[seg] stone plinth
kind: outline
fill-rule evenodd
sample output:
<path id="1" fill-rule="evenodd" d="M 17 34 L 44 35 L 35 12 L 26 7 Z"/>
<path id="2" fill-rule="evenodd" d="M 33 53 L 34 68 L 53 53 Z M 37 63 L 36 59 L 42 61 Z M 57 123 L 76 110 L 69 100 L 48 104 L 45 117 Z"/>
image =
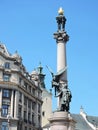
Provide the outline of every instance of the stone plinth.
<path id="1" fill-rule="evenodd" d="M 49 118 L 50 126 L 50 130 L 75 130 L 75 125 L 76 121 L 74 121 L 72 117 L 68 114 L 68 112 L 61 111 L 57 111 L 57 112 L 52 113 L 51 117 Z"/>

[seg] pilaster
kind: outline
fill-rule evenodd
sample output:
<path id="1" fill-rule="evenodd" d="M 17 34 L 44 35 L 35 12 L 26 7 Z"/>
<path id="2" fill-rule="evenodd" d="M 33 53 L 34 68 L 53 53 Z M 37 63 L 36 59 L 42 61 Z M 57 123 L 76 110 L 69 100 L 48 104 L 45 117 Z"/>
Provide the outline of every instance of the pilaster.
<path id="1" fill-rule="evenodd" d="M 22 119 L 24 119 L 24 94 L 22 92 Z"/>
<path id="2" fill-rule="evenodd" d="M 31 103 L 30 114 L 30 121 L 32 121 L 32 101 Z"/>
<path id="3" fill-rule="evenodd" d="M 0 116 L 1 118 L 2 106 L 2 87 L 0 90 Z"/>
<path id="4" fill-rule="evenodd" d="M 12 90 L 11 97 L 11 107 L 10 114 L 12 118 L 13 116 L 13 112 L 14 104 L 13 100 L 14 102 L 14 90 Z"/>
<path id="5" fill-rule="evenodd" d="M 27 117 L 26 118 L 28 122 L 28 98 L 27 100 Z"/>
<path id="6" fill-rule="evenodd" d="M 17 120 L 18 116 L 18 107 L 19 97 L 19 93 L 16 89 L 15 93 L 15 97 L 14 108 L 14 118 L 16 118 Z"/>

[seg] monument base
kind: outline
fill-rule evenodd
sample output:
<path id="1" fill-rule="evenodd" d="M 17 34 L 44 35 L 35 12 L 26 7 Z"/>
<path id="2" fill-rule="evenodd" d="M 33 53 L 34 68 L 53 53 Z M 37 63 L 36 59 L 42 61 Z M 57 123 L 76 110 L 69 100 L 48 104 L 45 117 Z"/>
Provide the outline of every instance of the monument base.
<path id="1" fill-rule="evenodd" d="M 74 120 L 73 119 L 68 112 L 60 111 L 56 111 L 55 113 L 54 111 L 49 119 L 50 125 L 50 130 L 75 130 L 75 127 L 76 121 Z"/>

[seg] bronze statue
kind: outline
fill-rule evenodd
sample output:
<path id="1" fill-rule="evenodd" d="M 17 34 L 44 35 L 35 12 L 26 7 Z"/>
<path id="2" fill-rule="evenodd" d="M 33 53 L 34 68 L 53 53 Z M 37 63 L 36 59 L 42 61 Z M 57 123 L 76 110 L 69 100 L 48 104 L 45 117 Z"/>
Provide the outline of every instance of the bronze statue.
<path id="1" fill-rule="evenodd" d="M 53 73 L 49 67 L 47 67 L 50 72 L 52 76 L 52 89 L 54 86 L 55 92 L 55 97 L 59 97 L 60 101 L 60 104 L 59 108 L 60 106 L 59 110 L 62 111 L 67 111 L 68 113 L 69 109 L 69 103 L 71 102 L 71 98 L 72 98 L 71 92 L 68 88 L 68 87 L 67 83 L 63 82 L 65 83 L 61 83 L 59 79 L 60 79 L 60 75 L 61 77 L 66 70 L 68 68 L 66 67 L 62 70 L 56 74 Z"/>

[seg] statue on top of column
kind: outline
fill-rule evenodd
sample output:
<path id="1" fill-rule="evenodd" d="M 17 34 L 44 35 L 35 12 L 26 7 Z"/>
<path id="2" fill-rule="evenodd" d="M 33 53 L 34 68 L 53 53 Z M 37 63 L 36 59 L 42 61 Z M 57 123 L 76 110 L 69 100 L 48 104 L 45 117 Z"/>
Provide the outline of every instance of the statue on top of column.
<path id="1" fill-rule="evenodd" d="M 65 29 L 65 25 L 66 19 L 64 15 L 63 16 L 64 12 L 62 8 L 60 8 L 58 12 L 59 14 L 60 15 L 56 17 L 56 18 L 58 25 L 58 31 L 64 31 Z"/>

